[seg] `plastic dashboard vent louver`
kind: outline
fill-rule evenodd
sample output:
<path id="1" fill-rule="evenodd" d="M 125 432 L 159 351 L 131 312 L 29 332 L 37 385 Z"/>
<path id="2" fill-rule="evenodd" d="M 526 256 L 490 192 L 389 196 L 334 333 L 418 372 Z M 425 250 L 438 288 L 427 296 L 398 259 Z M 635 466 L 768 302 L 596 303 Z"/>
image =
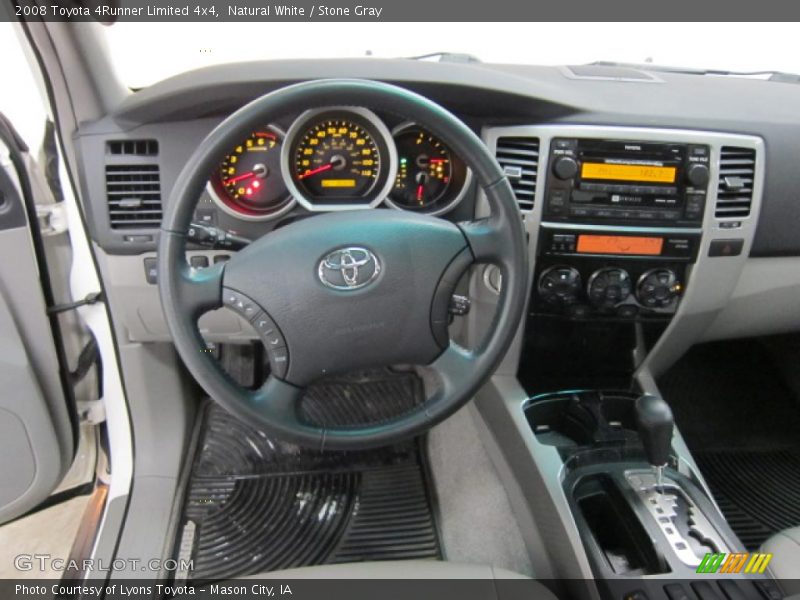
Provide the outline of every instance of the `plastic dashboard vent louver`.
<path id="1" fill-rule="evenodd" d="M 539 139 L 534 137 L 502 137 L 497 140 L 496 152 L 495 156 L 497 160 L 510 182 L 511 186 L 515 193 L 520 210 L 524 215 L 532 212 L 534 204 L 539 162 Z"/>
<path id="2" fill-rule="evenodd" d="M 112 140 L 107 142 L 106 147 L 107 154 L 112 155 L 147 156 L 156 156 L 159 150 L 158 141 L 153 139 L 147 139 L 145 140 Z"/>
<path id="3" fill-rule="evenodd" d="M 112 229 L 153 229 L 159 227 L 162 216 L 162 209 L 159 166 L 155 164 L 110 164 L 105 166 L 106 186 L 110 224 Z"/>
<path id="4" fill-rule="evenodd" d="M 739 218 L 744 218 L 749 216 L 751 208 L 755 170 L 755 150 L 747 148 L 725 146 L 721 148 L 720 166 L 715 213 L 715 217 L 720 218 L 732 217 Z"/>

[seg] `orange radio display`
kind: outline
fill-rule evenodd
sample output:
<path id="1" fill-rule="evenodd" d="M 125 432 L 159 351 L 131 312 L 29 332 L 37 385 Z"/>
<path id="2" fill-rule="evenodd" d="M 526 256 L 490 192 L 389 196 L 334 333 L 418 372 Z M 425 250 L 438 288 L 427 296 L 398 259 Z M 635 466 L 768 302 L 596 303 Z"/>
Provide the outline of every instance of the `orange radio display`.
<path id="1" fill-rule="evenodd" d="M 633 164 L 589 163 L 582 163 L 581 176 L 586 179 L 615 180 L 641 182 L 668 183 L 675 183 L 677 167 Z"/>
<path id="2" fill-rule="evenodd" d="M 621 236 L 599 235 L 584 235 L 578 236 L 577 253 L 599 254 L 644 255 L 657 256 L 661 254 L 664 238 L 654 237 Z"/>

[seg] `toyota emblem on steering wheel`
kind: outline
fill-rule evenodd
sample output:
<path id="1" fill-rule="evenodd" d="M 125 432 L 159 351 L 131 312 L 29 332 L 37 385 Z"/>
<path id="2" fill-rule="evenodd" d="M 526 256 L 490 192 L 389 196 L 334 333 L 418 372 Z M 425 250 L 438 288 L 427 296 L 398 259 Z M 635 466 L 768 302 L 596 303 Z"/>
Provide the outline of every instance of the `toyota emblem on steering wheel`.
<path id="1" fill-rule="evenodd" d="M 321 282 L 329 288 L 345 291 L 350 291 L 362 288 L 376 279 L 381 270 L 381 265 L 376 256 L 368 249 L 361 247 L 348 247 L 333 251 L 326 255 L 319 264 L 318 271 L 318 276 Z"/>

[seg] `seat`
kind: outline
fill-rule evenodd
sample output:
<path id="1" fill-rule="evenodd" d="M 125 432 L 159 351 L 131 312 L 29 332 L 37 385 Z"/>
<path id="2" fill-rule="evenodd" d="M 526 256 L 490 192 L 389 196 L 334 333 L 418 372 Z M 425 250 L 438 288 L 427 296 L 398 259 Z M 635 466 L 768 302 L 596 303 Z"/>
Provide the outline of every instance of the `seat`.
<path id="1" fill-rule="evenodd" d="M 800 594 L 800 527 L 794 527 L 775 534 L 762 545 L 761 552 L 774 554 L 767 568 L 774 578 L 780 580 L 780 584 L 786 594 Z"/>
<path id="2" fill-rule="evenodd" d="M 249 576 L 243 579 L 260 579 L 264 578 L 275 579 L 518 579 L 531 580 L 526 576 L 503 569 L 490 566 L 458 563 L 434 560 L 402 560 L 398 561 L 378 561 L 322 565 L 277 571 Z"/>
<path id="3" fill-rule="evenodd" d="M 454 580 L 448 589 L 457 597 L 468 600 L 556 600 L 556 596 L 545 586 L 523 575 L 503 569 L 485 565 L 475 565 L 433 560 L 409 560 L 405 561 L 379 561 L 313 566 L 272 572 L 237 578 L 237 582 L 244 580 L 321 580 L 386 579 L 394 580 L 391 589 L 395 597 L 404 584 L 414 585 L 414 581 L 438 579 L 457 580 L 485 580 L 485 585 L 476 582 L 464 584 L 463 589 Z M 368 591 L 372 595 L 375 588 L 355 588 L 356 591 Z M 434 592 L 441 598 L 440 588 L 430 588 L 429 592 Z M 426 597 L 425 588 L 416 587 L 422 592 L 422 597 Z"/>

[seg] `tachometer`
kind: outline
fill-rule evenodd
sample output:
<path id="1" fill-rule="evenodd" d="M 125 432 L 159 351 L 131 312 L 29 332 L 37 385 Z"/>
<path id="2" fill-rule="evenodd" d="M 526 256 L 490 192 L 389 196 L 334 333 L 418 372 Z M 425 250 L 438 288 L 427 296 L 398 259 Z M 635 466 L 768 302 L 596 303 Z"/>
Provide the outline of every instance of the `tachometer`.
<path id="1" fill-rule="evenodd" d="M 265 220 L 274 218 L 288 211 L 294 203 L 281 174 L 280 159 L 280 150 L 284 135 L 276 128 L 270 127 L 255 132 L 233 149 L 224 159 L 210 181 L 211 194 L 218 206 L 231 215 L 246 220 Z"/>
<path id="2" fill-rule="evenodd" d="M 453 155 L 445 144 L 426 130 L 414 124 L 405 124 L 395 130 L 394 139 L 398 154 L 398 170 L 387 203 L 398 209 L 411 210 L 433 214 L 440 214 L 451 210 L 463 197 L 470 177 L 470 173 L 463 161 Z"/>
<path id="3" fill-rule="evenodd" d="M 284 164 L 289 175 L 288 186 L 296 188 L 298 200 L 312 210 L 362 207 L 379 203 L 390 187 L 394 169 L 394 150 L 388 138 L 389 134 L 384 125 L 368 110 L 347 108 L 308 112 L 302 116 L 289 132 L 290 146 L 284 150 Z"/>

